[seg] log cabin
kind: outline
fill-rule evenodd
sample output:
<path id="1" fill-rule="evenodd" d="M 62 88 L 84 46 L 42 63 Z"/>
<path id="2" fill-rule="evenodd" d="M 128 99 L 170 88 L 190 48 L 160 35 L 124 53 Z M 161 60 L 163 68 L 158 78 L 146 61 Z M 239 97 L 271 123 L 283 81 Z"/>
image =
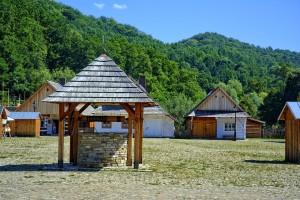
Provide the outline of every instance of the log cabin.
<path id="1" fill-rule="evenodd" d="M 58 105 L 45 102 L 42 102 L 42 100 L 62 87 L 62 85 L 58 83 L 50 81 L 48 81 L 44 84 L 35 92 L 22 104 L 18 107 L 16 108 L 15 112 L 39 112 L 41 116 L 41 120 L 40 129 L 41 134 L 57 134 L 57 130 L 56 127 L 58 127 Z"/>
<path id="2" fill-rule="evenodd" d="M 198 138 L 221 139 L 238 139 L 242 140 L 246 139 L 246 124 L 247 120 L 250 116 L 220 87 L 219 87 L 214 90 L 208 93 L 205 99 L 200 102 L 195 108 L 193 108 L 185 118 L 186 120 L 186 127 L 188 131 L 190 131 L 192 138 Z"/>

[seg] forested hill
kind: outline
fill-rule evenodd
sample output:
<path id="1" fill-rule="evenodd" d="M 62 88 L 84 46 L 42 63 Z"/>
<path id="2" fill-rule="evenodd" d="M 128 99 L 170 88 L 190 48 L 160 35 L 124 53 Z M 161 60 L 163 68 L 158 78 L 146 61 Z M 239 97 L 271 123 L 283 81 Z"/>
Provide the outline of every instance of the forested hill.
<path id="1" fill-rule="evenodd" d="M 268 124 L 276 122 L 277 112 L 271 120 L 266 115 L 270 110 L 274 110 L 273 105 L 277 103 L 277 111 L 285 100 L 296 100 L 299 96 L 299 89 L 292 92 L 286 90 L 286 84 L 298 85 L 298 72 L 300 68 L 300 53 L 270 48 L 261 48 L 213 33 L 198 34 L 191 38 L 173 44 L 165 44 L 138 30 L 134 27 L 117 23 L 114 19 L 103 17 L 98 18 L 83 15 L 78 11 L 52 0 L 0 0 L 0 78 L 5 92 L 1 99 L 7 102 L 7 91 L 10 91 L 11 102 L 21 94 L 27 98 L 48 79 L 56 81 L 61 77 L 71 78 L 106 49 L 109 56 L 129 75 L 136 79 L 142 74 L 147 76 L 147 92 L 168 111 L 177 117 L 182 122 L 185 114 L 206 95 L 206 91 L 220 85 L 252 116 L 267 120 Z M 102 42 L 102 36 L 105 36 L 105 46 Z"/>

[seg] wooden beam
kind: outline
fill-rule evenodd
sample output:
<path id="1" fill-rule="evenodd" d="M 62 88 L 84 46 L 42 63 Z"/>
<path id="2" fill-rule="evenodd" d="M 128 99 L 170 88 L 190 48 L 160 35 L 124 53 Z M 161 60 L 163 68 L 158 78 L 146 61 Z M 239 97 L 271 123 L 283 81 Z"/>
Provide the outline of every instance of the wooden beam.
<path id="1" fill-rule="evenodd" d="M 73 136 L 74 137 L 73 142 L 73 165 L 76 166 L 77 166 L 77 156 L 78 152 L 77 154 L 78 148 L 78 130 L 79 122 L 78 124 L 79 113 L 80 112 L 76 111 L 74 113 L 74 123 L 73 121 L 74 125 Z"/>
<path id="2" fill-rule="evenodd" d="M 140 121 L 141 121 L 140 117 L 141 107 L 141 103 L 136 103 L 135 106 L 135 126 L 134 143 L 134 169 L 138 169 L 139 167 L 139 149 L 140 143 L 139 145 L 140 139 L 139 140 L 140 135 Z"/>
<path id="3" fill-rule="evenodd" d="M 86 103 L 79 111 L 79 115 L 90 105 L 92 104 L 90 103 Z"/>
<path id="4" fill-rule="evenodd" d="M 60 118 L 58 125 L 58 166 L 59 168 L 63 168 L 63 162 L 64 146 L 64 118 L 62 117 L 64 113 L 64 103 L 59 103 L 59 120 Z"/>
<path id="5" fill-rule="evenodd" d="M 75 108 L 80 104 L 78 103 L 71 103 L 73 104 L 69 105 L 68 110 L 62 114 L 59 118 L 59 121 L 61 121 L 69 115 L 70 115 L 71 112 L 75 110 Z"/>
<path id="6" fill-rule="evenodd" d="M 121 106 L 127 111 L 129 115 L 134 116 L 135 116 L 135 110 L 127 103 L 120 103 Z"/>
<path id="7" fill-rule="evenodd" d="M 140 111 L 140 129 L 139 144 L 139 163 L 142 164 L 142 157 L 143 149 L 142 151 L 143 143 L 143 124 L 144 116 L 143 118 L 144 109 L 143 104 L 141 104 Z"/>
<path id="8" fill-rule="evenodd" d="M 131 115 L 129 115 L 128 118 L 128 131 L 127 146 L 127 166 L 132 166 L 132 131 L 133 119 Z"/>
<path id="9" fill-rule="evenodd" d="M 74 112 L 73 112 L 69 115 L 68 116 L 68 133 L 70 136 L 70 163 L 73 163 L 74 158 L 73 155 L 73 138 L 74 140 L 73 131 L 73 118 L 72 120 Z"/>

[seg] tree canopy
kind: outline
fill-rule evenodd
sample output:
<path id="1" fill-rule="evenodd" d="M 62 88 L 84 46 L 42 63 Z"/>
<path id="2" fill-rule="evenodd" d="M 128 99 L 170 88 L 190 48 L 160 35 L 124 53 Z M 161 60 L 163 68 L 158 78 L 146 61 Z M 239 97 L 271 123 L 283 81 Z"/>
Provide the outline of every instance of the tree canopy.
<path id="1" fill-rule="evenodd" d="M 285 101 L 299 100 L 299 81 L 300 53 L 277 49 L 264 48 L 241 42 L 232 38 L 228 38 L 216 33 L 203 33 L 175 43 L 167 44 L 155 39 L 132 26 L 118 23 L 113 18 L 87 16 L 83 15 L 79 11 L 52 0 L 22 0 L 16 1 L 0 0 L 0 77 L 5 92 L 9 89 L 11 97 L 26 94 L 26 98 L 37 89 L 47 80 L 57 81 L 62 76 L 68 79 L 72 77 L 106 49 L 108 55 L 131 77 L 138 79 L 140 75 L 145 75 L 147 80 L 147 92 L 169 112 L 183 122 L 184 111 L 188 111 L 206 96 L 205 92 L 220 85 L 251 115 L 267 121 L 269 124 L 276 123 L 275 114 L 272 120 L 268 114 L 275 107 L 279 109 Z M 7 101 L 7 91 L 2 94 L 2 101 Z M 101 42 L 105 35 L 105 45 Z"/>

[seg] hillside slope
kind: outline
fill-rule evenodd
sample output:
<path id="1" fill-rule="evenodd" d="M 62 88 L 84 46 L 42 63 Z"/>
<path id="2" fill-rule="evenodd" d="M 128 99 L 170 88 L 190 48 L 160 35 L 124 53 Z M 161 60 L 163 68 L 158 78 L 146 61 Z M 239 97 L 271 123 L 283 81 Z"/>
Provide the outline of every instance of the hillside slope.
<path id="1" fill-rule="evenodd" d="M 102 53 L 105 47 L 107 54 L 129 75 L 136 79 L 141 75 L 147 75 L 147 90 L 154 99 L 159 102 L 170 112 L 180 118 L 194 105 L 206 96 L 205 91 L 220 85 L 225 88 L 232 97 L 246 107 L 252 116 L 257 116 L 264 97 L 268 95 L 270 89 L 282 89 L 285 77 L 280 75 L 280 70 L 286 66 L 292 69 L 300 68 L 300 53 L 268 48 L 261 48 L 213 33 L 199 34 L 191 38 L 172 44 L 165 44 L 140 31 L 134 27 L 117 23 L 114 19 L 104 17 L 96 18 L 92 16 L 86 16 L 74 9 L 52 0 L 22 0 L 16 1 L 0 0 L 0 23 L 0 78 L 6 91 L 10 89 L 11 98 L 21 95 L 27 97 L 47 80 L 57 80 L 61 77 L 71 78 L 91 61 Z M 7 102 L 7 95 L 5 91 L 2 99 Z M 101 40 L 105 35 L 105 43 Z"/>

